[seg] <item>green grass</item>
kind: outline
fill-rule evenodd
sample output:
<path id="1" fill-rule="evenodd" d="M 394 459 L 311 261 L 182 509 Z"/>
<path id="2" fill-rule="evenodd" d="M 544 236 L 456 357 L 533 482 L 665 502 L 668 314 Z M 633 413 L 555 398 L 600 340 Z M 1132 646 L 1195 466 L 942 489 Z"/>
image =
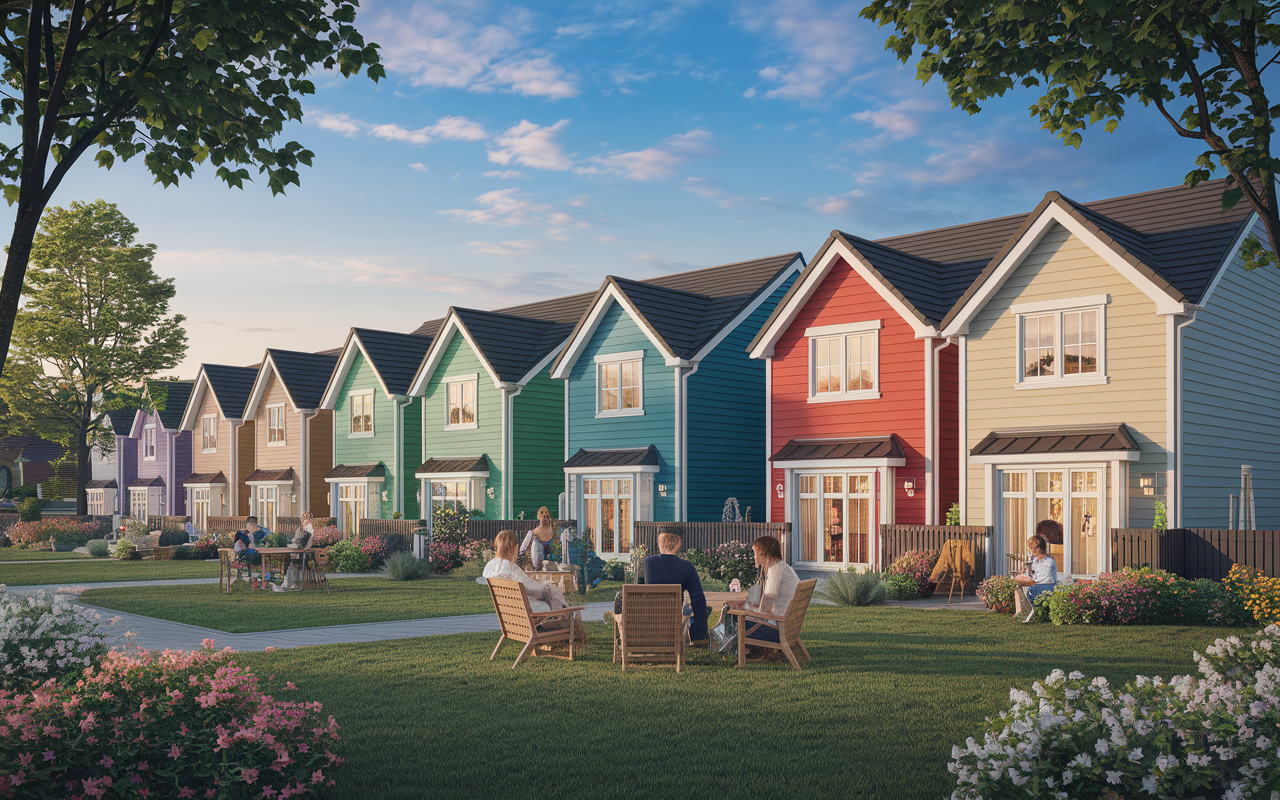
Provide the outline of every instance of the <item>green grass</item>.
<path id="1" fill-rule="evenodd" d="M 41 551 L 12 548 L 0 548 L 0 563 L 10 561 L 86 559 L 91 557 L 83 553 L 69 552 Z"/>
<path id="2" fill-rule="evenodd" d="M 519 797 L 523 800 L 575 798 L 889 798 L 893 800 L 939 800 L 954 788 L 945 769 L 952 745 L 979 733 L 983 718 L 1007 709 L 1010 686 L 1026 689 L 1056 667 L 1125 682 L 1138 673 L 1168 675 L 1193 671 L 1191 652 L 1234 630 L 1182 627 L 1062 627 L 1019 624 L 1007 615 L 910 609 L 812 607 L 803 637 L 814 659 L 798 674 L 785 664 L 753 663 L 742 671 L 698 649 L 683 676 L 668 667 L 645 667 L 622 674 L 612 659 L 606 626 L 590 624 L 587 652 L 578 662 L 534 658 L 510 670 L 519 646 L 509 642 L 493 663 L 487 660 L 498 636 L 492 633 L 307 648 L 239 656 L 262 674 L 297 683 L 296 699 L 320 700 L 343 728 L 335 798 L 431 798 Z"/>
<path id="3" fill-rule="evenodd" d="M 79 583 L 110 581 L 132 581 L 189 578 L 217 578 L 220 566 L 215 562 L 189 561 L 120 561 L 113 559 L 84 559 L 59 563 L 0 564 L 0 584 L 23 586 L 48 584 L 71 585 Z"/>
<path id="4" fill-rule="evenodd" d="M 217 586 L 144 586 L 89 590 L 82 597 L 83 602 L 104 608 L 201 626 L 231 633 L 486 613 L 494 608 L 487 588 L 474 582 L 481 568 L 478 562 L 466 565 L 452 575 L 407 582 L 390 581 L 384 578 L 347 578 L 331 581 L 329 595 L 311 591 L 283 593 L 239 588 L 230 595 L 220 593 Z M 590 591 L 585 600 L 573 593 L 567 598 L 572 603 L 612 600 L 618 585 L 607 584 Z"/>

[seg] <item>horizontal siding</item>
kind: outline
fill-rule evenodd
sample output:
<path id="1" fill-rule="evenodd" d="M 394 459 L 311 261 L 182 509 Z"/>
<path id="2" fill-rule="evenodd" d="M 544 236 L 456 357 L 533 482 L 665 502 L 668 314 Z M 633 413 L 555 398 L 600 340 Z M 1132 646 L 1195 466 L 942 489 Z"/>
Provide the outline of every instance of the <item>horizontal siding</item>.
<path id="1" fill-rule="evenodd" d="M 328 484 L 323 480 L 334 464 L 333 412 L 329 410 L 321 410 L 308 420 L 307 431 L 309 438 L 309 463 L 307 508 L 316 518 L 325 518 L 330 516 L 330 505 L 328 495 Z M 291 511 L 287 516 L 299 515 L 298 512 Z"/>
<path id="2" fill-rule="evenodd" d="M 382 389 L 377 375 L 361 352 L 357 350 L 337 394 L 333 416 L 335 421 L 332 465 L 349 465 L 382 464 L 387 472 L 382 488 L 387 492 L 387 501 L 370 499 L 367 506 L 367 514 L 370 519 L 390 518 L 393 508 L 391 492 L 394 485 L 395 411 L 394 404 Z M 353 392 L 372 391 L 374 400 L 374 437 L 352 437 L 350 431 L 350 397 Z"/>
<path id="3" fill-rule="evenodd" d="M 558 499 L 564 488 L 563 474 L 564 450 L 564 382 L 550 378 L 549 371 L 545 370 L 527 383 L 514 399 L 512 436 L 513 440 L 513 515 L 516 519 L 523 512 L 526 518 L 533 518 L 539 507 L 546 506 L 555 517 L 558 513 Z"/>
<path id="4" fill-rule="evenodd" d="M 1280 327 L 1280 273 L 1271 267 L 1247 272 L 1240 257 L 1233 258 L 1194 322 L 1183 329 L 1182 371 L 1183 527 L 1227 527 L 1229 494 L 1239 494 L 1241 464 L 1252 465 L 1256 521 L 1259 529 L 1280 529 L 1280 363 L 1276 356 Z M 1256 232 L 1265 242 L 1265 234 L 1260 225 Z"/>
<path id="5" fill-rule="evenodd" d="M 967 451 L 993 430 L 1015 427 L 1126 423 L 1134 433 L 1148 465 L 1163 461 L 1166 443 L 1166 321 L 1155 313 L 1154 302 L 1090 248 L 1062 227 L 1054 224 L 971 323 L 967 349 Z M 1016 303 L 1063 299 L 1107 293 L 1112 299 L 1106 310 L 1106 359 L 1110 384 L 1016 391 L 1016 320 L 1008 309 Z M 966 524 L 984 526 L 984 474 L 982 465 L 969 466 Z"/>
<path id="6" fill-rule="evenodd" d="M 402 444 L 404 472 L 402 490 L 404 494 L 403 505 L 405 519 L 421 519 L 421 508 L 418 498 L 420 485 L 415 477 L 414 472 L 421 462 L 422 442 L 422 399 L 416 396 L 403 410 L 403 440 Z"/>
<path id="7" fill-rule="evenodd" d="M 251 420 L 243 423 L 237 430 L 236 434 L 239 438 L 238 458 L 239 466 L 236 477 L 238 492 L 237 507 L 231 511 L 233 516 L 249 515 L 249 488 L 244 482 L 245 478 L 254 470 L 256 441 L 255 432 L 256 423 Z"/>
<path id="8" fill-rule="evenodd" d="M 230 461 L 231 445 L 231 425 L 221 414 L 213 392 L 205 388 L 194 428 L 191 432 L 193 439 L 192 472 L 209 473 L 223 472 L 230 478 L 232 470 Z M 217 420 L 217 452 L 203 453 L 203 418 L 208 415 L 214 415 Z"/>
<path id="9" fill-rule="evenodd" d="M 271 374 L 268 378 L 264 393 L 256 413 L 255 468 L 275 470 L 289 468 L 299 469 L 301 438 L 299 415 L 291 408 L 284 388 L 275 375 Z M 267 407 L 282 403 L 285 407 L 285 446 L 268 446 L 268 416 Z"/>

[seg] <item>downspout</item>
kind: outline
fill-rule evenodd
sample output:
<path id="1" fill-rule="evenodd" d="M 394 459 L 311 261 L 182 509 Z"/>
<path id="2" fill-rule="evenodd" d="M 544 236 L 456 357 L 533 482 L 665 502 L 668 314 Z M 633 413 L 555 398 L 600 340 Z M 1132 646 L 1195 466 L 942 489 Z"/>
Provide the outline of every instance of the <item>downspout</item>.
<path id="1" fill-rule="evenodd" d="M 764 455 L 765 473 L 765 508 L 764 523 L 772 522 L 772 467 L 771 463 L 772 435 L 772 356 L 766 356 L 764 365 L 765 377 L 765 451 Z M 790 558 L 791 553 L 786 553 L 786 558 Z"/>
<path id="2" fill-rule="evenodd" d="M 925 437 L 924 468 L 925 498 L 924 521 L 927 526 L 935 523 L 934 509 L 934 473 L 936 438 L 936 432 L 933 408 L 936 389 L 934 338 L 923 339 L 925 367 L 924 382 L 924 425 Z M 896 497 L 896 486 L 883 487 L 889 494 L 890 504 Z"/>
<path id="3" fill-rule="evenodd" d="M 168 462 L 166 468 L 169 489 L 166 501 L 167 515 L 174 516 L 177 505 L 176 500 L 179 488 L 176 479 L 176 462 L 177 458 L 176 445 L 176 432 L 165 430 L 168 441 Z M 156 423 L 161 424 L 158 419 Z"/>
<path id="4" fill-rule="evenodd" d="M 960 517 L 962 525 L 968 525 L 968 459 L 967 390 L 967 336 L 958 336 L 958 355 L 957 362 L 958 384 L 958 466 Z M 989 520 L 983 524 L 992 525 Z"/>
<path id="5" fill-rule="evenodd" d="M 1181 527 L 1183 523 L 1182 507 L 1183 503 L 1183 450 L 1182 441 L 1183 433 L 1182 416 L 1183 394 L 1182 345 L 1183 329 L 1197 320 L 1197 308 L 1192 308 L 1184 320 L 1176 324 L 1175 337 L 1176 357 L 1174 361 L 1176 373 L 1173 384 L 1175 392 L 1174 413 L 1173 425 L 1176 437 L 1173 441 L 1175 445 L 1174 464 L 1175 481 L 1170 483 L 1171 491 L 1176 492 L 1177 501 L 1175 504 L 1176 512 L 1170 520 L 1170 527 Z"/>
<path id="6" fill-rule="evenodd" d="M 500 387 L 502 392 L 502 432 L 501 439 L 502 475 L 502 514 L 505 519 L 513 519 L 513 504 L 512 499 L 514 484 L 513 463 L 513 450 L 514 398 L 520 394 L 523 387 L 515 383 L 503 382 Z"/>
<path id="7" fill-rule="evenodd" d="M 393 513 L 400 512 L 404 517 L 404 469 L 403 436 L 404 424 L 403 415 L 412 398 L 402 395 L 391 395 L 394 404 L 393 423 L 393 500 L 392 509 Z M 337 426 L 335 425 L 335 437 Z"/>
<path id="8" fill-rule="evenodd" d="M 687 521 L 688 474 L 687 466 L 688 454 L 687 438 L 688 380 L 699 368 L 700 362 L 684 362 L 675 368 L 676 387 L 675 418 L 675 443 L 677 463 L 675 467 L 676 485 L 675 521 L 682 522 Z"/>
<path id="9" fill-rule="evenodd" d="M 930 481 L 927 487 L 931 497 L 929 501 L 929 513 L 933 520 L 933 524 L 940 524 L 946 520 L 941 511 L 941 485 L 940 474 L 941 452 L 941 430 L 940 407 L 942 380 L 940 368 L 940 351 L 950 344 L 944 337 L 935 340 L 932 362 L 933 379 L 933 390 L 930 399 L 932 427 L 934 432 L 933 449 L 931 457 Z"/>
<path id="10" fill-rule="evenodd" d="M 238 468 L 238 441 L 239 431 L 243 423 L 238 421 L 228 419 L 230 435 L 229 450 L 230 459 L 228 475 L 227 491 L 229 495 L 224 502 L 222 507 L 226 516 L 239 516 L 238 499 L 238 487 L 239 483 Z"/>
<path id="11" fill-rule="evenodd" d="M 309 423 L 317 415 L 318 411 L 299 409 L 300 427 L 300 473 L 299 477 L 300 485 L 300 499 L 296 509 L 298 517 L 304 512 L 310 510 L 309 484 L 310 474 L 310 465 L 309 461 L 310 451 L 309 443 L 310 435 Z"/>

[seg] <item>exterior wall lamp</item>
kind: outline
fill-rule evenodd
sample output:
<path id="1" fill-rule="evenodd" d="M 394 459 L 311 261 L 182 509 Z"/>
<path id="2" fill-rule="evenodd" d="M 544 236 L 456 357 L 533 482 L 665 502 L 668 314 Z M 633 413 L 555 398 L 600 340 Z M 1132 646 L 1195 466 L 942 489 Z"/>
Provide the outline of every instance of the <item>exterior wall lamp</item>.
<path id="1" fill-rule="evenodd" d="M 903 487 L 905 492 L 908 497 L 914 497 L 916 484 L 915 479 L 905 479 L 903 482 Z"/>
<path id="2" fill-rule="evenodd" d="M 785 488 L 783 483 L 778 483 L 775 488 L 778 499 L 785 499 Z"/>

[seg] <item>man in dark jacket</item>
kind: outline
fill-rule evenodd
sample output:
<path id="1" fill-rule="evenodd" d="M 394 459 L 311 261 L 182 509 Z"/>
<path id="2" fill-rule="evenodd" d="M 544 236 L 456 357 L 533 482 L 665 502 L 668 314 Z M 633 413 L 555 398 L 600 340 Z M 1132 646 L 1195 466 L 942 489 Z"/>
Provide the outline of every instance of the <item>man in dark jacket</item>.
<path id="1" fill-rule="evenodd" d="M 648 557 L 644 562 L 645 585 L 664 584 L 679 584 L 689 594 L 691 615 L 690 626 L 690 639 L 695 642 L 707 638 L 708 609 L 699 576 L 692 564 L 676 555 L 682 544 L 681 535 L 663 531 L 658 537 L 659 554 Z"/>

